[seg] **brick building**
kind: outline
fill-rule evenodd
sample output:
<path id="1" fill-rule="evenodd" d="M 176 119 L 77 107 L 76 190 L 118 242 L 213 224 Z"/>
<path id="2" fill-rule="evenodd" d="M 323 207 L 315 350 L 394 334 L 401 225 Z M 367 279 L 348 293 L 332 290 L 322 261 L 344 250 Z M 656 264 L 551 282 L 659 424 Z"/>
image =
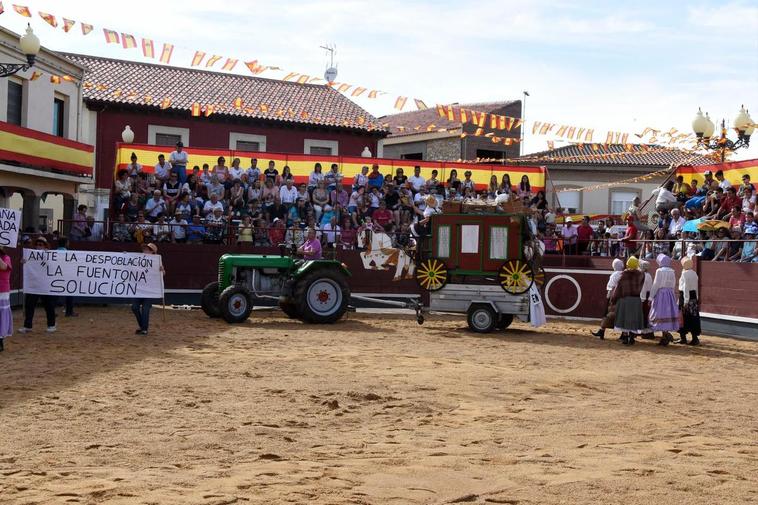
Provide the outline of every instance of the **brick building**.
<path id="1" fill-rule="evenodd" d="M 461 159 L 472 160 L 479 158 L 506 159 L 519 157 L 519 143 L 514 143 L 508 146 L 503 143 L 494 143 L 490 137 L 472 135 L 478 129 L 475 125 L 440 117 L 435 107 L 385 116 L 378 121 L 388 126 L 391 134 L 380 143 L 379 157 L 398 159 L 441 160 L 448 161 Z M 521 118 L 521 100 L 511 101 L 468 104 L 453 104 L 453 107 L 459 107 L 471 110 L 517 118 Z M 501 138 L 519 139 L 521 132 L 520 126 L 509 131 L 492 130 L 485 124 L 484 133 L 492 133 Z M 461 133 L 468 134 L 461 139 Z M 431 131 L 425 130 L 432 125 Z"/>

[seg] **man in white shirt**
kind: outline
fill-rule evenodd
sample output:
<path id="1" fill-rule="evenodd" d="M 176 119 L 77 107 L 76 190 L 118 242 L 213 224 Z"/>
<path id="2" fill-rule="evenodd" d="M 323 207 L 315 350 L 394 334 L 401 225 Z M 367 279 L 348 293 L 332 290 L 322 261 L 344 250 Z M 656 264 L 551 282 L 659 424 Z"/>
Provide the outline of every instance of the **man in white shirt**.
<path id="1" fill-rule="evenodd" d="M 156 189 L 153 193 L 153 198 L 148 200 L 145 204 L 145 211 L 147 212 L 149 220 L 153 221 L 157 220 L 158 215 L 166 212 L 167 208 L 166 204 L 161 195 L 161 191 Z"/>
<path id="2" fill-rule="evenodd" d="M 731 189 L 732 185 L 729 181 L 725 179 L 724 174 L 722 170 L 718 170 L 715 175 L 715 176 L 719 183 L 719 187 L 720 187 L 726 192 L 730 187 Z"/>
<path id="3" fill-rule="evenodd" d="M 418 193 L 425 184 L 426 182 L 425 178 L 420 175 L 421 171 L 420 166 L 414 166 L 414 175 L 409 178 L 407 182 L 410 182 L 414 194 Z"/>
<path id="4" fill-rule="evenodd" d="M 251 185 L 260 179 L 261 172 L 257 165 L 258 161 L 256 158 L 251 158 L 251 166 L 247 169 L 248 181 Z"/>
<path id="5" fill-rule="evenodd" d="M 154 171 L 155 178 L 159 181 L 159 186 L 163 186 L 164 183 L 168 180 L 171 173 L 172 168 L 171 164 L 165 161 L 165 157 L 162 153 L 158 157 L 158 162 L 155 166 Z"/>
<path id="6" fill-rule="evenodd" d="M 181 184 L 185 183 L 187 179 L 186 166 L 188 163 L 188 155 L 183 149 L 184 145 L 181 141 L 176 143 L 176 150 L 171 153 L 169 159 L 170 164 L 176 172 Z"/>
<path id="7" fill-rule="evenodd" d="M 323 225 L 322 232 L 327 246 L 332 246 L 340 240 L 340 236 L 341 228 L 337 224 L 337 216 L 332 216 L 329 222 Z"/>
<path id="8" fill-rule="evenodd" d="M 678 232 L 681 232 L 686 221 L 680 214 L 680 210 L 675 208 L 671 210 L 671 220 L 668 227 L 668 233 L 669 237 L 675 237 Z"/>
<path id="9" fill-rule="evenodd" d="M 578 231 L 577 227 L 573 226 L 573 218 L 569 216 L 565 218 L 565 220 L 562 229 L 562 234 L 564 241 L 564 250 L 565 254 L 577 254 Z"/>
<path id="10" fill-rule="evenodd" d="M 652 195 L 656 196 L 656 211 L 660 211 L 662 210 L 668 212 L 679 205 L 677 198 L 672 192 L 674 181 L 669 181 L 664 185 L 652 191 Z"/>
<path id="11" fill-rule="evenodd" d="M 293 179 L 287 179 L 284 186 L 280 188 L 279 198 L 281 203 L 288 209 L 294 205 L 297 199 L 298 195 L 297 189 L 293 185 Z"/>
<path id="12" fill-rule="evenodd" d="M 203 215 L 207 216 L 212 214 L 215 209 L 221 209 L 222 213 L 224 209 L 223 203 L 219 201 L 217 194 L 211 192 L 210 199 L 203 205 Z"/>
<path id="13" fill-rule="evenodd" d="M 174 218 L 170 221 L 172 236 L 173 234 L 173 241 L 181 243 L 186 242 L 186 233 L 187 221 L 183 219 L 181 211 L 176 211 Z"/>

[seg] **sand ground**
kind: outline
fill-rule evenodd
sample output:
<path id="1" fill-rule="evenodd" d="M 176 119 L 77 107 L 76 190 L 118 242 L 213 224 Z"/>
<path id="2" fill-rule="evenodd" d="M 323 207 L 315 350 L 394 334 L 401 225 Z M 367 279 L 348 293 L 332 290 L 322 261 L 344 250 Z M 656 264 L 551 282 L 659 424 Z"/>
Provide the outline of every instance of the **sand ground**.
<path id="1" fill-rule="evenodd" d="M 256 312 L 248 323 L 233 327 L 195 311 L 167 311 L 166 320 L 154 309 L 152 333 L 146 337 L 133 336 L 134 324 L 127 307 L 83 307 L 78 318 L 61 320 L 58 334 L 45 335 L 41 310 L 32 335 L 12 337 L 0 357 L 0 504 L 112 503 L 117 504 L 227 504 L 231 503 L 386 504 L 568 504 L 591 503 L 657 504 L 714 504 L 758 502 L 758 344 L 705 336 L 703 347 L 660 347 L 644 341 L 629 349 L 612 340 L 600 341 L 588 335 L 589 326 L 578 323 L 552 323 L 539 331 L 518 323 L 505 332 L 483 336 L 468 332 L 461 317 L 431 317 L 420 328 L 410 316 L 354 314 L 334 326 L 308 326 L 285 319 L 277 312 Z"/>

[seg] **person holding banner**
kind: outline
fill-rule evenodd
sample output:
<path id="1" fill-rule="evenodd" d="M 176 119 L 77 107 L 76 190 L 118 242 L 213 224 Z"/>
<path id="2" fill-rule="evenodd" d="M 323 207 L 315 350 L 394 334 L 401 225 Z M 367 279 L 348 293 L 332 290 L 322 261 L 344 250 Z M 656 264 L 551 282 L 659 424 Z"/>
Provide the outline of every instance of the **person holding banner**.
<path id="1" fill-rule="evenodd" d="M 147 335 L 148 333 L 150 312 L 153 304 L 153 299 L 147 298 L 135 298 L 132 304 L 131 308 L 136 318 L 139 327 L 134 333 L 138 335 Z M 142 246 L 142 250 L 143 254 L 153 255 L 157 254 L 158 250 L 157 246 L 153 243 L 144 243 Z M 164 268 L 161 263 L 160 270 L 162 276 L 165 272 Z"/>
<path id="2" fill-rule="evenodd" d="M 12 314 L 10 304 L 10 288 L 11 260 L 5 251 L 4 246 L 0 245 L 0 352 L 4 351 L 4 339 L 12 335 L 13 330 L 12 323 Z"/>
<path id="3" fill-rule="evenodd" d="M 43 295 L 31 293 L 25 293 L 24 298 L 24 326 L 17 331 L 23 334 L 30 333 L 32 329 L 34 313 L 38 302 L 42 301 L 45 309 L 47 321 L 47 327 L 46 332 L 51 333 L 57 331 L 56 323 L 55 302 L 55 297 L 50 295 Z M 48 241 L 42 236 L 35 238 L 34 244 L 35 249 L 44 251 L 48 249 Z"/>

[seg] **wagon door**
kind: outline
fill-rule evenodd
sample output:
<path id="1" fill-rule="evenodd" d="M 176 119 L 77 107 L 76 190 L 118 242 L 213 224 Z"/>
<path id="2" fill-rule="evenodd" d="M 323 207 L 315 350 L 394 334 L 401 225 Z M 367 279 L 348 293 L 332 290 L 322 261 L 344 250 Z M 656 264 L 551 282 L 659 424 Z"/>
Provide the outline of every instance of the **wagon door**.
<path id="1" fill-rule="evenodd" d="M 457 229 L 457 251 L 458 255 L 457 268 L 465 273 L 481 273 L 482 269 L 482 245 L 484 227 L 481 222 L 468 221 L 464 221 L 456 225 Z"/>

